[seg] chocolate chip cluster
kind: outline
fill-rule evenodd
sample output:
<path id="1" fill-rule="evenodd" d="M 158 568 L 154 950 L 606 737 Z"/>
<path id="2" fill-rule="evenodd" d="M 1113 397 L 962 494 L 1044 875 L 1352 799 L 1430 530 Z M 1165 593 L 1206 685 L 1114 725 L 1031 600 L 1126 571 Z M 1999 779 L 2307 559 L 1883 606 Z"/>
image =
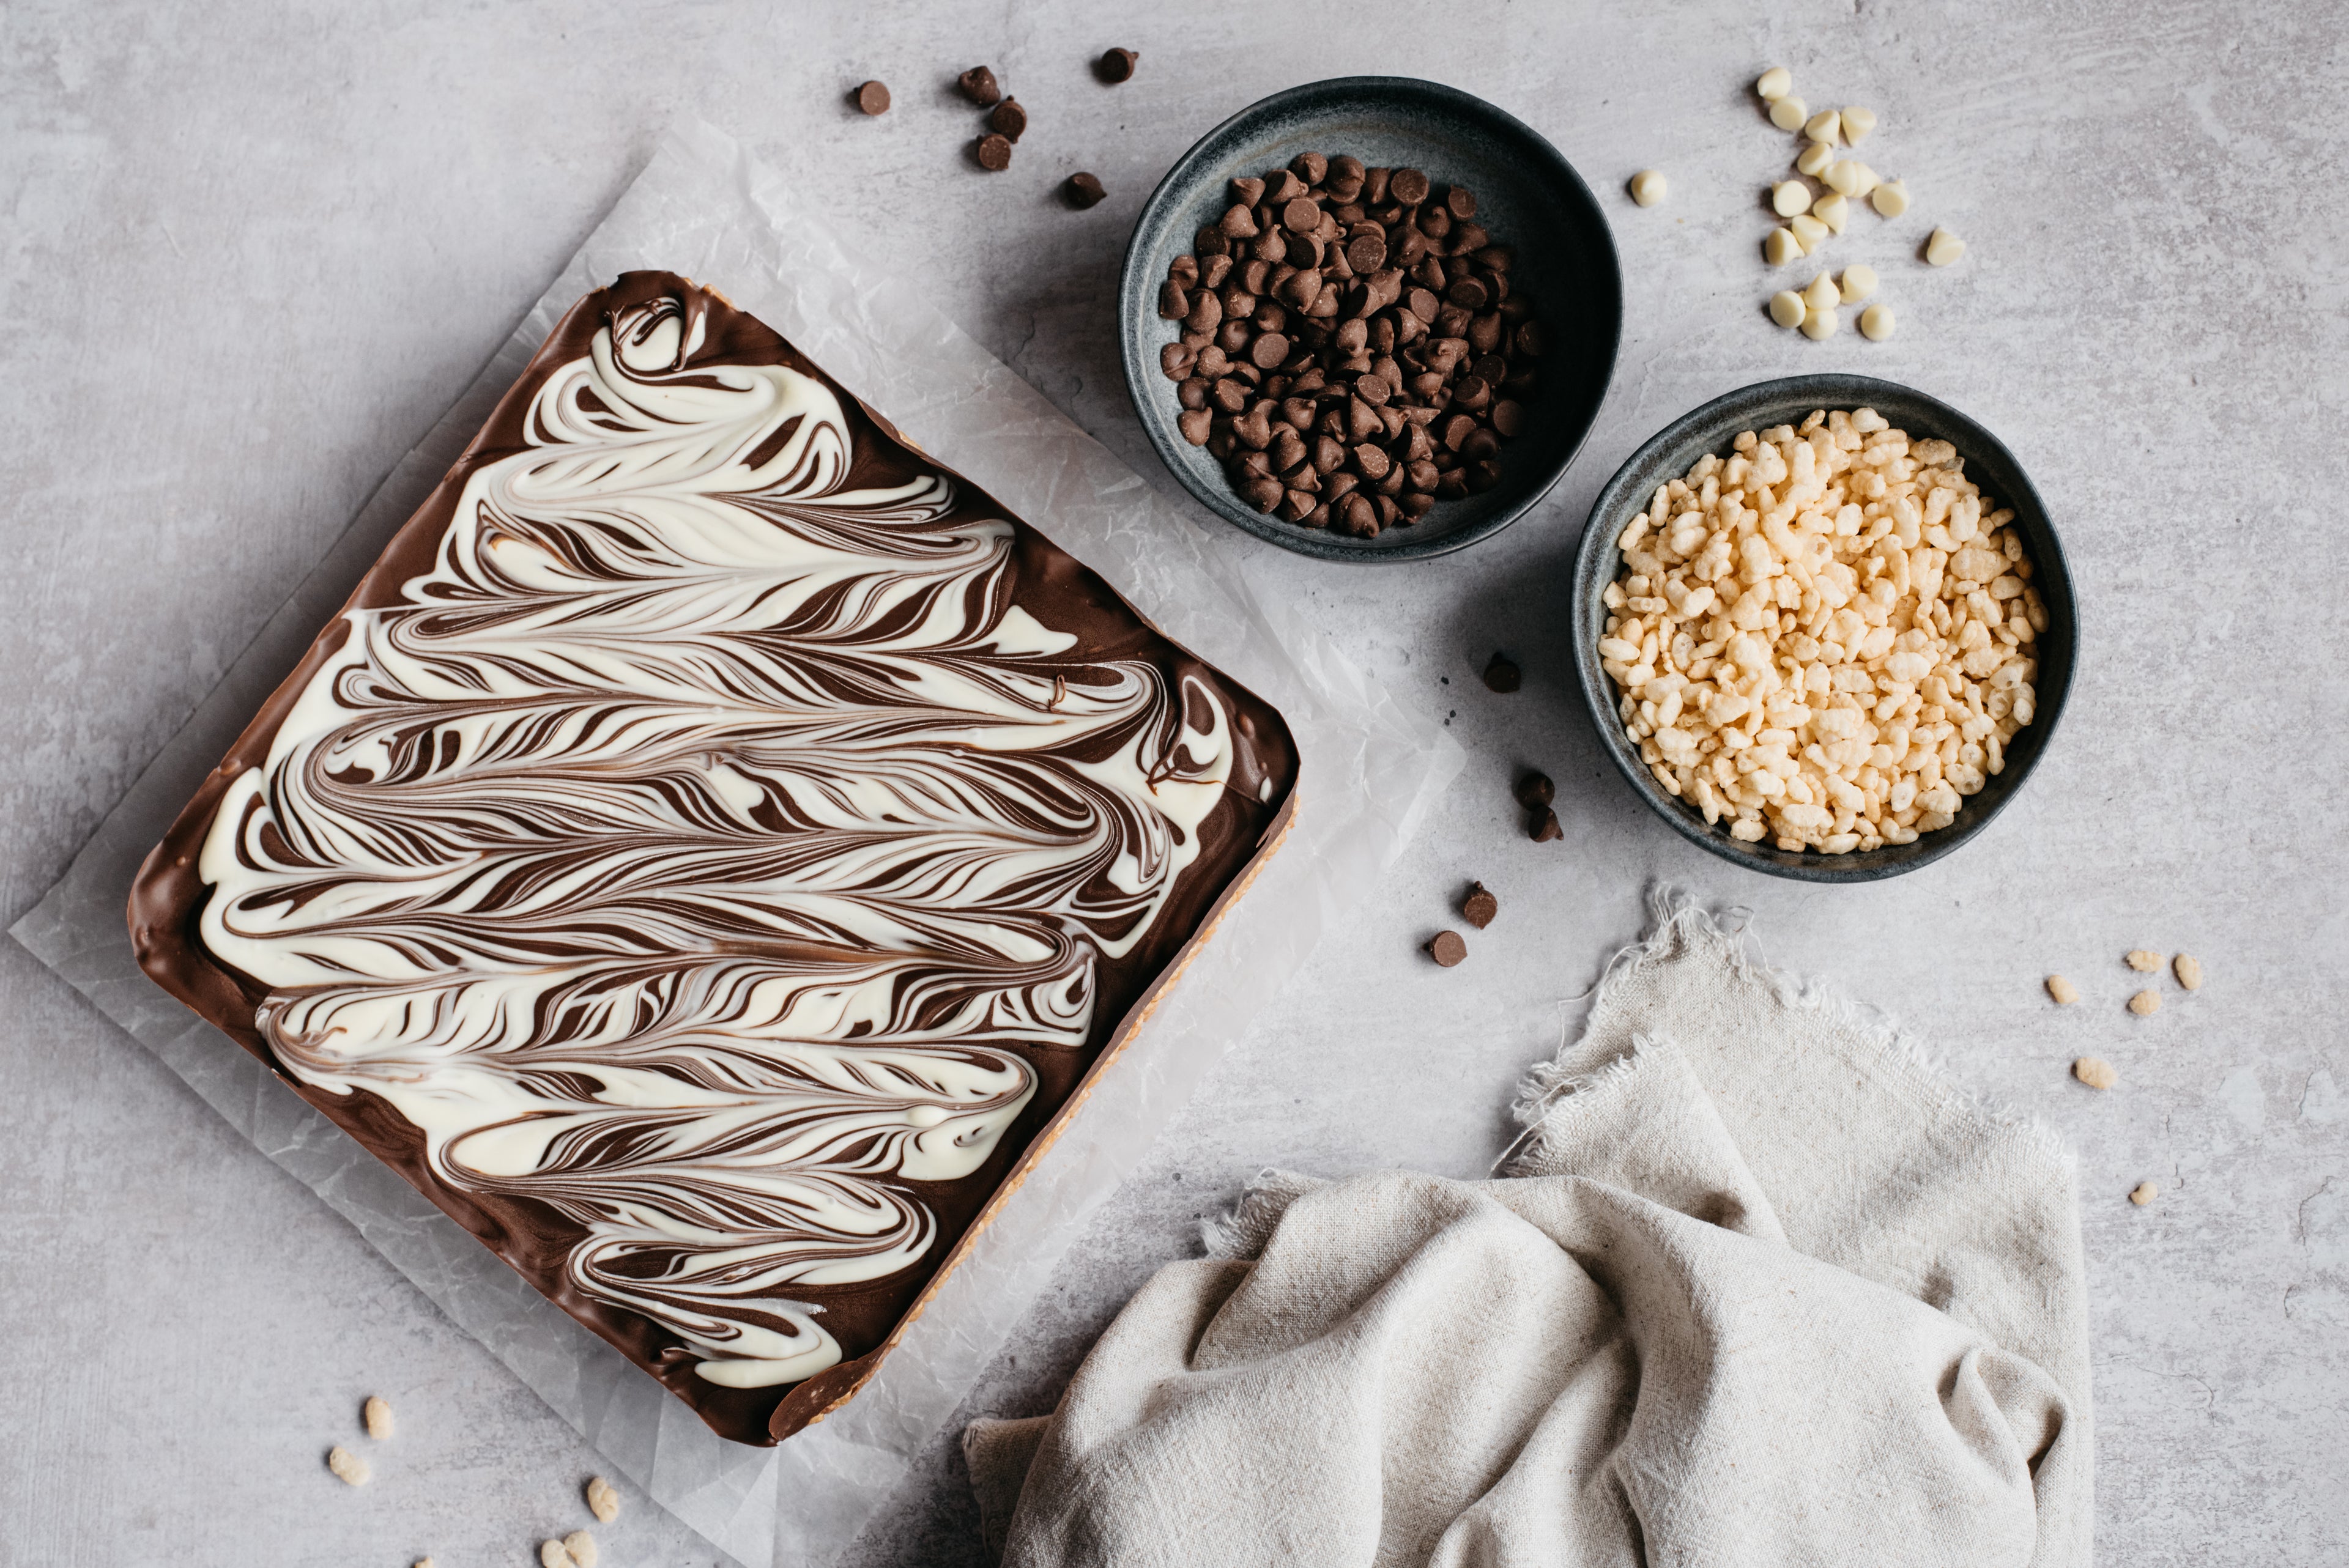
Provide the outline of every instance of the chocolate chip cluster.
<path id="1" fill-rule="evenodd" d="M 1237 491 L 1261 512 L 1365 539 L 1419 520 L 1441 499 L 1455 499 L 1499 482 L 1498 444 L 1522 431 L 1545 336 L 1528 297 L 1510 288 L 1511 253 L 1475 222 L 1475 194 L 1464 186 L 1438 186 L 1418 169 L 1366 167 L 1358 158 L 1303 153 L 1284 169 L 1231 181 L 1232 201 L 1218 222 L 1198 230 L 1193 253 L 1176 258 L 1160 292 L 1158 314 L 1183 329 L 1161 352 L 1162 371 L 1175 383 L 1183 437 L 1218 458 Z"/>

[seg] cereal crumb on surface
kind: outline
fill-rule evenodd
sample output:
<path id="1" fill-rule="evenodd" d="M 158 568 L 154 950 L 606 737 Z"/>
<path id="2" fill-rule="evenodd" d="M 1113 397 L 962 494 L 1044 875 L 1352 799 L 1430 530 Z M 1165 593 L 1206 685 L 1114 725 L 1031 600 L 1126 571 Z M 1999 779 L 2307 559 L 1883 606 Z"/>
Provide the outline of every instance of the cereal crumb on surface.
<path id="1" fill-rule="evenodd" d="M 366 1484 L 370 1478 L 370 1470 L 365 1461 L 337 1444 L 329 1449 L 326 1456 L 326 1464 L 331 1472 L 347 1484 L 355 1487 Z"/>
<path id="2" fill-rule="evenodd" d="M 2134 1015 L 2142 1017 L 2154 1016 L 2159 1009 L 2161 1005 L 2158 994 L 2149 989 L 2140 991 L 2131 997 L 2127 1004 L 2128 1010 Z"/>
<path id="3" fill-rule="evenodd" d="M 2203 983 L 2203 970 L 2200 960 L 2189 954 L 2179 953 L 2173 961 L 2173 972 L 2179 985 L 2189 992 L 2199 990 Z"/>
<path id="4" fill-rule="evenodd" d="M 589 1479 L 585 1490 L 585 1501 L 592 1514 L 600 1522 L 609 1523 L 616 1520 L 620 1508 L 620 1498 L 616 1489 L 602 1476 Z"/>
<path id="5" fill-rule="evenodd" d="M 362 1410 L 363 1422 L 368 1438 L 378 1440 L 388 1439 L 394 1434 L 395 1425 L 390 1407 L 381 1398 L 370 1396 L 364 1403 Z"/>
<path id="6" fill-rule="evenodd" d="M 2079 1082 L 2092 1088 L 2102 1090 L 2115 1087 L 2119 1080 L 2116 1071 L 2109 1062 L 2095 1057 L 2085 1057 L 2076 1060 L 2073 1066 L 2073 1074 Z"/>
<path id="7" fill-rule="evenodd" d="M 2162 962 L 2161 955 L 2149 950 L 2139 949 L 2129 951 L 2125 956 L 2125 961 L 2130 968 L 2141 973 L 2153 973 L 2160 968 Z"/>
<path id="8" fill-rule="evenodd" d="M 2076 986 L 2064 976 L 2060 975 L 2050 975 L 2045 981 L 2045 987 L 2052 999 L 2059 1005 L 2068 1006 L 2077 1002 L 2079 995 Z"/>
<path id="9" fill-rule="evenodd" d="M 2147 1205 L 2158 1195 L 2159 1190 L 2157 1184 L 2149 1181 L 2139 1183 L 2128 1195 L 2130 1202 L 2138 1206 Z"/>
<path id="10" fill-rule="evenodd" d="M 574 1568 L 573 1560 L 563 1541 L 551 1538 L 543 1542 L 539 1549 L 539 1559 L 543 1568 Z"/>
<path id="11" fill-rule="evenodd" d="M 571 1562 L 580 1568 L 596 1568 L 598 1557 L 597 1547 L 591 1534 L 585 1529 L 571 1532 L 563 1539 L 562 1544 Z"/>

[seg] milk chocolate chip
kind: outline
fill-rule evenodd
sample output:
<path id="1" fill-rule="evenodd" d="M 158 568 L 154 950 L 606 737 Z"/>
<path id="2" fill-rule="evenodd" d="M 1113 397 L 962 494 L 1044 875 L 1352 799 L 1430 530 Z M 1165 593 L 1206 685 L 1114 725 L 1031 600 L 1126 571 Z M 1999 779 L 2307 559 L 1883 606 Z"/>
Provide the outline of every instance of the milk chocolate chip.
<path id="1" fill-rule="evenodd" d="M 1497 651 L 1492 657 L 1483 674 L 1483 678 L 1488 688 L 1496 693 L 1514 693 L 1521 687 L 1521 673 L 1519 667 Z"/>
<path id="2" fill-rule="evenodd" d="M 891 98 L 888 88 L 881 81 L 872 80 L 864 83 L 856 89 L 854 97 L 857 108 L 867 116 L 877 116 L 886 112 L 891 106 Z"/>
<path id="3" fill-rule="evenodd" d="M 1426 951 L 1437 965 L 1444 967 L 1453 967 L 1463 962 L 1468 954 L 1464 939 L 1454 931 L 1445 930 L 1440 932 L 1426 944 Z"/>
<path id="4" fill-rule="evenodd" d="M 1111 48 L 1101 57 L 1095 67 L 1103 82 L 1113 85 L 1123 83 L 1133 77 L 1139 52 L 1125 48 Z"/>
<path id="5" fill-rule="evenodd" d="M 1003 95 L 990 67 L 980 65 L 963 71 L 957 78 L 958 89 L 974 104 L 982 108 L 990 108 L 999 102 Z"/>
<path id="6" fill-rule="evenodd" d="M 1497 898 L 1480 882 L 1474 882 L 1461 903 L 1460 912 L 1463 918 L 1473 926 L 1480 930 L 1487 928 L 1497 914 Z"/>
<path id="7" fill-rule="evenodd" d="M 992 131 L 1015 143 L 1020 139 L 1028 126 L 1028 116 L 1016 98 L 1006 98 L 995 107 L 987 122 Z"/>
<path id="8" fill-rule="evenodd" d="M 1547 775 L 1537 771 L 1529 771 L 1517 781 L 1513 791 L 1519 803 L 1529 810 L 1548 807 L 1555 799 L 1555 788 L 1553 782 Z"/>
<path id="9" fill-rule="evenodd" d="M 1009 167 L 1011 158 L 1011 143 L 1001 134 L 988 134 L 979 139 L 976 145 L 975 155 L 979 165 L 989 171 L 1001 171 Z M 1206 301 L 1213 301 L 1212 294 L 1202 296 Z"/>
<path id="10" fill-rule="evenodd" d="M 1071 175 L 1064 186 L 1064 195 L 1070 205 L 1080 210 L 1091 208 L 1105 199 L 1105 191 L 1098 178 L 1090 172 L 1081 171 Z M 1161 314 L 1164 314 L 1164 303 L 1162 298 Z M 1166 287 L 1174 287 L 1171 283 Z"/>

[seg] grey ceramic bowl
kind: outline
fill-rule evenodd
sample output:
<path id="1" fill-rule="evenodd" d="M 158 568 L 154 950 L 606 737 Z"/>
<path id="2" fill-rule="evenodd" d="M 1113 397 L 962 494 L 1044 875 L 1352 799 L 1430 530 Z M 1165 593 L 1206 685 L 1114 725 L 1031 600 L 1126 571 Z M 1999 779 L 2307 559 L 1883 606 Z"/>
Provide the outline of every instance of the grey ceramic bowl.
<path id="1" fill-rule="evenodd" d="M 1445 553 L 1495 534 L 1532 508 L 1565 472 L 1595 419 L 1610 377 L 1621 325 L 1621 278 L 1607 221 L 1587 186 L 1547 140 L 1509 114 L 1458 89 L 1414 78 L 1363 77 L 1331 79 L 1288 89 L 1252 105 L 1209 132 L 1174 165 L 1144 206 L 1126 251 L 1120 293 L 1121 347 L 1128 386 L 1143 426 L 1168 468 L 1203 505 L 1239 528 L 1299 552 L 1330 560 L 1392 562 Z M 1195 232 L 1226 209 L 1231 178 L 1264 174 L 1308 150 L 1356 155 L 1367 164 L 1419 168 L 1438 182 L 1466 184 L 1478 197 L 1477 221 L 1516 253 L 1512 281 L 1537 301 L 1552 346 L 1545 356 L 1542 384 L 1527 402 L 1528 428 L 1501 449 L 1502 483 L 1483 494 L 1439 503 L 1422 521 L 1366 540 L 1302 528 L 1257 511 L 1233 491 L 1217 460 L 1180 436 L 1174 385 L 1160 372 L 1159 352 L 1180 330 L 1156 315 L 1156 295 L 1174 259 L 1191 251 Z"/>
<path id="2" fill-rule="evenodd" d="M 1984 428 L 1939 399 L 1894 383 L 1852 375 L 1817 373 L 1746 387 L 1697 408 L 1655 435 L 1618 470 L 1593 505 L 1577 558 L 1571 617 L 1574 657 L 1582 695 L 1610 758 L 1641 798 L 1683 837 L 1728 860 L 1765 873 L 1816 882 L 1843 883 L 1874 881 L 1914 870 L 1951 853 L 1980 832 L 2019 790 L 2049 744 L 2065 705 L 2078 645 L 2076 607 L 2062 547 L 2043 502 L 2013 455 Z M 1913 436 L 1940 438 L 1954 444 L 1971 478 L 2002 506 L 2013 508 L 2050 619 L 2047 630 L 2037 638 L 2036 717 L 2005 749 L 2005 768 L 1963 804 L 1951 825 L 1903 845 L 1838 856 L 1791 851 L 1733 841 L 1723 823 L 1709 829 L 1698 810 L 1661 789 L 1638 756 L 1619 716 L 1617 693 L 1596 651 L 1607 614 L 1602 594 L 1621 566 L 1616 541 L 1634 512 L 1643 510 L 1658 487 L 1686 473 L 1707 451 L 1726 457 L 1738 432 L 1803 421 L 1814 409 L 1853 409 L 1868 407 Z"/>

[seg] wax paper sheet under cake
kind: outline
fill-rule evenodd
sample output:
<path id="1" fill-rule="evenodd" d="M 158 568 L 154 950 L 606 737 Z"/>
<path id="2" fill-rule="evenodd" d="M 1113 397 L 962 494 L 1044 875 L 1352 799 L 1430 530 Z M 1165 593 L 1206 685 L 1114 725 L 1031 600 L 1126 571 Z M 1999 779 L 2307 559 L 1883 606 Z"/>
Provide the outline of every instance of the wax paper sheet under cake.
<path id="1" fill-rule="evenodd" d="M 142 1042 L 274 1161 L 305 1182 L 650 1496 L 743 1564 L 827 1564 L 851 1542 L 1029 1308 L 1093 1208 L 1134 1164 L 1206 1071 L 1402 846 L 1462 759 L 1455 745 L 1284 611 L 1256 600 L 1215 539 L 926 304 L 921 289 L 862 258 L 833 222 L 799 205 L 785 179 L 710 126 L 688 122 L 667 132 L 648 166 L 444 419 L 393 471 L 330 552 L 115 810 L 59 884 L 12 929 L 16 938 Z M 774 1449 L 719 1439 L 689 1409 L 554 1305 L 229 1040 L 151 984 L 132 960 L 123 902 L 140 859 L 391 536 L 451 463 L 570 303 L 623 271 L 667 267 L 710 285 L 781 332 L 940 459 L 958 469 L 1112 582 L 1167 634 L 1282 708 L 1304 755 L 1296 826 L 1067 1128 L 865 1389 L 842 1409 Z"/>

